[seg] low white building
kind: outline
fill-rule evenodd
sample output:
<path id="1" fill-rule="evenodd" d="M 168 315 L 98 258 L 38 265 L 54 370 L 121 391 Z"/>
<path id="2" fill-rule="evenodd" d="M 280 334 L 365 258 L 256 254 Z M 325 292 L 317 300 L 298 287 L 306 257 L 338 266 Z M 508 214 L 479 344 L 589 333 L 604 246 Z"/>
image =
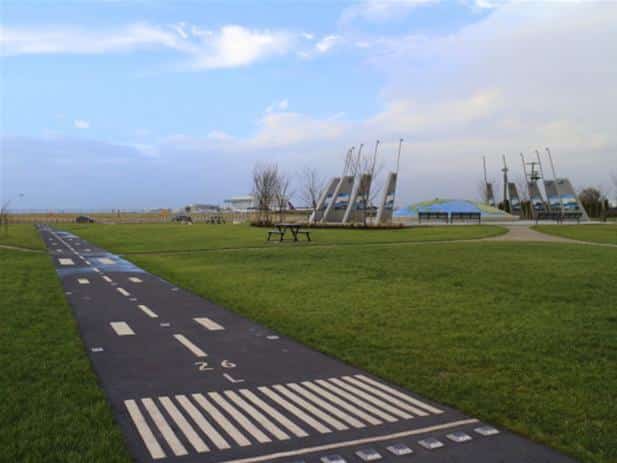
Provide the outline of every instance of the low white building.
<path id="1" fill-rule="evenodd" d="M 254 197 L 250 195 L 246 196 L 239 196 L 224 200 L 224 208 L 239 212 L 244 212 L 256 209 L 256 201 Z"/>

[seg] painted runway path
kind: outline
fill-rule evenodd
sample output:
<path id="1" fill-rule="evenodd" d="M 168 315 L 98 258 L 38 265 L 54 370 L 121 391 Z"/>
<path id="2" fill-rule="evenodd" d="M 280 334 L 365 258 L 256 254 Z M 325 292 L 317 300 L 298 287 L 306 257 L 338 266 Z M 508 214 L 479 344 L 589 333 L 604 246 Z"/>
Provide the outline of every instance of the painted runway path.
<path id="1" fill-rule="evenodd" d="M 39 230 L 50 252 L 79 325 L 80 334 L 135 461 L 238 463 L 276 462 L 359 463 L 364 461 L 413 462 L 570 462 L 574 460 L 502 430 L 498 430 L 447 407 L 432 402 L 312 350 L 185 291 L 69 233 L 41 226 Z"/>

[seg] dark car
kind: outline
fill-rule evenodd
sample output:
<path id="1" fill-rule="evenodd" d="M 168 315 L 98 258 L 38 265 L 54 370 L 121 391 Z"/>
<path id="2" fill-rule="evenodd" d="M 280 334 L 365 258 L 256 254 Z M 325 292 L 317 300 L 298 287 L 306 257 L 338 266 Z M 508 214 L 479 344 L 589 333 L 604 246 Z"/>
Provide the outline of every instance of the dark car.
<path id="1" fill-rule="evenodd" d="M 86 216 L 77 216 L 75 220 L 76 223 L 95 223 L 95 221 L 93 218 Z"/>
<path id="2" fill-rule="evenodd" d="M 172 222 L 183 223 L 193 223 L 192 219 L 190 216 L 184 215 L 177 215 L 172 218 Z"/>

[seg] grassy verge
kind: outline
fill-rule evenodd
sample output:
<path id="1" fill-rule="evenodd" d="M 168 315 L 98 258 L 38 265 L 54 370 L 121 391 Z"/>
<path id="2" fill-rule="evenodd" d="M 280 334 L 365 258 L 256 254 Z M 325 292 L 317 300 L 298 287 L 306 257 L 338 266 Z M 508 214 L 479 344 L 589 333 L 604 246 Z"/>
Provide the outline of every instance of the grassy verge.
<path id="1" fill-rule="evenodd" d="M 617 250 L 556 244 L 468 243 L 406 246 L 319 248 L 295 248 L 236 252 L 133 256 L 135 261 L 151 271 L 327 353 L 480 418 L 507 427 L 566 452 L 586 462 L 617 462 L 617 348 L 615 304 L 617 297 Z"/>
<path id="2" fill-rule="evenodd" d="M 452 240 L 481 238 L 499 235 L 506 232 L 504 228 L 492 225 L 470 226 L 450 226 L 418 227 L 396 230 L 342 230 L 320 229 L 311 231 L 313 243 L 303 241 L 298 243 L 289 242 L 279 243 L 265 241 L 268 229 L 251 227 L 246 225 L 212 225 L 198 224 L 190 226 L 178 224 L 132 224 L 112 225 L 94 224 L 88 225 L 66 224 L 60 228 L 75 232 L 85 239 L 93 242 L 113 252 L 122 253 L 152 252 L 236 248 L 298 246 L 333 244 L 389 243 L 399 242 Z"/>
<path id="3" fill-rule="evenodd" d="M 617 244 L 617 224 L 594 224 L 592 225 L 538 225 L 532 228 L 540 232 L 558 236 L 577 240 L 601 243 Z"/>
<path id="4" fill-rule="evenodd" d="M 32 224 L 11 224 L 5 230 L 4 228 L 0 229 L 0 245 L 16 246 L 30 249 L 43 250 L 45 247 L 39 236 L 38 232 Z"/>
<path id="5" fill-rule="evenodd" d="M 130 461 L 119 430 L 113 421 L 110 409 L 91 369 L 80 340 L 74 319 L 66 302 L 48 255 L 4 250 L 0 249 L 0 286 L 2 297 L 0 308 L 0 363 L 2 370 L 0 385 L 0 447 L 2 451 L 2 461 L 13 462 L 119 462 L 126 463 Z"/>

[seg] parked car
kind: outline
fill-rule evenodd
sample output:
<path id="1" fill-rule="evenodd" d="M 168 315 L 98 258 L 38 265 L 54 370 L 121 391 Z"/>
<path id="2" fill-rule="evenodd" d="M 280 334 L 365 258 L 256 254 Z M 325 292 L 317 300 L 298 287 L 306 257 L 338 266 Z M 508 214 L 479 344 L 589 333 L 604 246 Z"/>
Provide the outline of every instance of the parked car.
<path id="1" fill-rule="evenodd" d="M 93 218 L 86 216 L 77 216 L 75 220 L 76 223 L 95 223 L 95 221 Z"/>
<path id="2" fill-rule="evenodd" d="M 177 215 L 172 218 L 172 222 L 183 223 L 190 223 L 192 224 L 193 222 L 191 217 L 186 215 Z"/>

